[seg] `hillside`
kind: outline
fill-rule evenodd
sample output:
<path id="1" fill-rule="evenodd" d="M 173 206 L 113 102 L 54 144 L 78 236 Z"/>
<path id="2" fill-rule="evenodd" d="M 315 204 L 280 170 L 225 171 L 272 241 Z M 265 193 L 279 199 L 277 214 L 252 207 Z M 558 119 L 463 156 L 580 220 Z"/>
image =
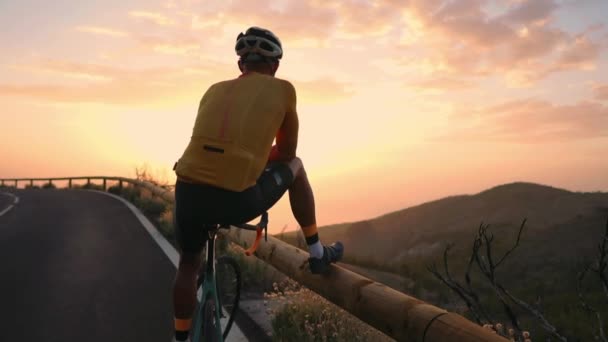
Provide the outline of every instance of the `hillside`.
<path id="1" fill-rule="evenodd" d="M 397 211 L 368 220 L 321 227 L 320 235 L 323 242 L 344 241 L 346 251 L 344 262 L 363 267 L 367 276 L 374 278 L 375 270 L 388 271 L 414 281 L 402 281 L 402 291 L 443 307 L 457 311 L 463 304 L 426 269 L 432 262 L 442 266 L 442 255 L 446 245 L 451 242 L 456 244 L 450 253 L 450 271 L 460 281 L 471 251 L 472 242 L 480 223 L 489 223 L 495 238 L 494 255 L 502 255 L 513 243 L 522 220 L 528 218 L 519 247 L 500 268 L 497 274 L 499 281 L 528 301 L 542 295 L 548 312 L 556 324 L 567 327 L 571 334 L 585 332 L 586 320 L 572 320 L 568 314 L 580 310 L 575 290 L 577 272 L 582 269 L 582 265 L 597 256 L 597 247 L 608 218 L 608 193 L 597 192 L 589 193 L 574 192 L 543 185 L 518 182 L 495 187 L 477 194 L 453 196 Z M 278 237 L 297 245 L 302 236 L 293 232 Z M 485 295 L 491 293 L 481 280 L 473 274 L 473 280 Z M 492 303 L 493 294 L 483 299 L 497 311 L 501 311 L 497 303 Z M 598 288 L 590 294 L 602 296 Z M 383 275 L 378 281 L 390 278 Z"/>
<path id="2" fill-rule="evenodd" d="M 468 245 L 481 222 L 491 224 L 497 236 L 501 237 L 506 233 L 512 238 L 523 219 L 527 217 L 526 240 L 542 239 L 548 242 L 570 241 L 575 243 L 571 248 L 577 247 L 576 240 L 580 240 L 582 245 L 587 246 L 592 233 L 598 233 L 602 227 L 602 222 L 608 214 L 608 193 L 579 193 L 531 183 L 513 183 L 495 187 L 474 195 L 463 195 L 450 197 L 408 208 L 368 220 L 322 227 L 318 230 L 323 241 L 342 240 L 347 247 L 349 259 L 357 259 L 387 265 L 396 265 L 415 259 L 431 257 L 442 251 L 446 243 L 450 241 L 460 245 Z M 285 240 L 290 241 L 295 237 L 295 233 L 285 234 Z"/>

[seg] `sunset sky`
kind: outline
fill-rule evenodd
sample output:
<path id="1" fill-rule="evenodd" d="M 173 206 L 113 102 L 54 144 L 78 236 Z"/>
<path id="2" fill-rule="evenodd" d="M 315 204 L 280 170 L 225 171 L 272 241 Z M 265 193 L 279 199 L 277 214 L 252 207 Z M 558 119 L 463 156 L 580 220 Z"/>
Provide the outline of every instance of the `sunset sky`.
<path id="1" fill-rule="evenodd" d="M 460 0 L 456 1 L 404 0 L 142 1 L 19 1 L 0 1 L 0 178 L 99 175 L 134 176 L 134 168 L 145 163 L 159 176 L 174 181 L 171 168 L 189 141 L 199 99 L 210 84 L 239 76 L 233 44 L 238 33 L 254 25 L 273 30 L 283 42 L 284 56 L 276 76 L 290 80 L 297 89 L 300 124 L 298 155 L 302 158 L 315 192 L 319 225 L 364 219 L 453 194 L 474 193 L 499 184 L 516 181 L 536 182 L 577 191 L 608 191 L 608 0 Z M 296 228 L 286 197 L 270 212 L 273 230 Z"/>

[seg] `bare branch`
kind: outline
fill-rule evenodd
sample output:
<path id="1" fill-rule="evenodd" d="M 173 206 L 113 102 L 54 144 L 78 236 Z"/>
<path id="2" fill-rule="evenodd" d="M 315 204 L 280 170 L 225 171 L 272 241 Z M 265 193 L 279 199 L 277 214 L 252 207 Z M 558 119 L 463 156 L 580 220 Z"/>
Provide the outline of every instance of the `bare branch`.
<path id="1" fill-rule="evenodd" d="M 478 324 L 483 324 L 480 316 L 477 312 L 472 301 L 466 292 L 461 289 L 456 283 L 442 276 L 437 269 L 434 263 L 431 267 L 427 266 L 427 270 L 440 280 L 460 297 L 465 303 L 470 312 L 472 313 L 473 317 Z"/>
<path id="2" fill-rule="evenodd" d="M 604 342 L 608 342 L 603 327 L 603 323 L 600 312 L 594 308 L 589 305 L 584 298 L 582 291 L 582 282 L 587 272 L 591 268 L 588 265 L 584 270 L 579 273 L 577 280 L 577 292 L 579 299 L 580 303 L 584 310 L 596 316 L 599 333 L 599 335 L 593 334 L 596 340 L 600 339 Z"/>
<path id="3" fill-rule="evenodd" d="M 512 301 L 517 304 L 520 308 L 524 309 L 537 318 L 541 322 L 541 326 L 559 340 L 562 341 L 567 342 L 567 338 L 558 333 L 557 328 L 548 322 L 548 321 L 541 311 L 534 307 L 528 304 L 524 301 L 514 296 L 508 291 L 501 286 L 499 286 L 499 290 L 503 293 Z"/>
<path id="4" fill-rule="evenodd" d="M 608 257 L 608 219 L 607 219 L 605 231 L 600 248 L 600 256 L 598 262 L 598 267 L 596 272 L 600 278 L 604 292 L 604 293 L 608 299 Z"/>
<path id="5" fill-rule="evenodd" d="M 521 237 L 527 218 L 523 220 L 521 225 L 519 229 L 518 235 L 515 243 L 512 248 L 507 251 L 500 260 L 496 263 L 496 267 L 498 267 L 514 250 L 518 247 Z"/>
<path id="6" fill-rule="evenodd" d="M 495 276 L 495 272 L 497 265 L 493 263 L 491 244 L 493 236 L 488 234 L 487 230 L 488 226 L 483 229 L 480 229 L 478 239 L 483 238 L 485 245 L 487 260 L 487 265 L 485 265 L 482 259 L 477 255 L 475 259 L 483 274 L 488 279 L 492 286 L 507 315 L 511 321 L 514 327 L 521 331 L 518 322 L 517 317 L 512 309 L 507 303 L 507 299 L 533 315 L 540 321 L 542 327 L 558 339 L 562 341 L 567 341 L 565 337 L 559 334 L 554 326 L 550 324 L 540 310 L 509 293 L 503 286 L 498 283 Z M 520 238 L 522 227 L 519 232 L 515 247 L 506 253 L 510 255 L 513 249 L 518 246 L 518 242 Z M 504 261 L 504 256 L 500 261 Z"/>
<path id="7" fill-rule="evenodd" d="M 468 288 L 464 288 L 461 284 L 453 279 L 449 271 L 448 258 L 448 254 L 451 248 L 455 245 L 451 242 L 445 249 L 443 255 L 444 267 L 446 276 L 445 277 L 438 271 L 435 262 L 431 266 L 427 266 L 427 270 L 440 280 L 460 297 L 465 303 L 478 324 L 482 324 L 484 319 L 487 322 L 494 322 L 483 308 L 476 293 L 470 286 L 470 279 Z"/>

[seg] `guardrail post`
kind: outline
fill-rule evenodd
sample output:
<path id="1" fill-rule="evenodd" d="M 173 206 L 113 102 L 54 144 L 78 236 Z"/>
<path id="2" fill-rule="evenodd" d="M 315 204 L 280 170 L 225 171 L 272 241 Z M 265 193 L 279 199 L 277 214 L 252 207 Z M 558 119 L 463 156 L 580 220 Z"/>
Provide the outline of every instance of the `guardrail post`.
<path id="1" fill-rule="evenodd" d="M 33 179 L 30 179 L 30 187 L 33 187 Z"/>
<path id="2" fill-rule="evenodd" d="M 103 191 L 104 191 L 108 190 L 106 188 L 106 180 L 104 177 L 103 182 Z"/>
<path id="3" fill-rule="evenodd" d="M 18 180 L 15 180 L 15 188 L 18 189 Z"/>
<path id="4" fill-rule="evenodd" d="M 123 187 L 123 181 L 121 180 L 119 180 L 119 190 L 122 191 Z"/>
<path id="5" fill-rule="evenodd" d="M 71 177 L 68 181 L 68 188 L 71 189 L 72 187 L 72 181 Z"/>
<path id="6" fill-rule="evenodd" d="M 90 186 L 90 178 L 87 178 L 87 186 Z"/>
<path id="7" fill-rule="evenodd" d="M 1 180 L 1 182 L 0 186 L 4 186 L 4 180 Z"/>
<path id="8" fill-rule="evenodd" d="M 49 179 L 49 186 L 51 189 L 53 184 L 51 179 Z"/>

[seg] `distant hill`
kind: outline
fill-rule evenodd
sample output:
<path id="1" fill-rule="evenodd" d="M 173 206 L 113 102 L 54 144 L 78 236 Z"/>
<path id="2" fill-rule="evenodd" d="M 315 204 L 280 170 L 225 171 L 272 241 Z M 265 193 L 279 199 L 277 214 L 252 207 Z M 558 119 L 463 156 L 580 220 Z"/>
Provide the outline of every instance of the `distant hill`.
<path id="1" fill-rule="evenodd" d="M 597 255 L 597 247 L 608 218 L 608 192 L 574 192 L 538 184 L 518 182 L 498 186 L 476 194 L 453 196 L 415 206 L 367 220 L 326 226 L 319 229 L 321 240 L 327 243 L 338 240 L 345 243 L 345 262 L 356 266 L 350 268 L 404 292 L 456 312 L 463 307 L 461 302 L 426 269 L 429 264 L 436 263 L 442 269 L 442 256 L 446 245 L 451 242 L 456 244 L 449 254 L 450 271 L 455 278 L 462 280 L 463 272 L 471 252 L 472 241 L 481 223 L 489 223 L 495 238 L 494 253 L 499 256 L 512 246 L 523 219 L 527 221 L 520 245 L 496 273 L 499 281 L 527 301 L 542 295 L 545 309 L 554 323 L 568 329 L 569 336 L 590 336 L 587 319 L 580 310 L 575 290 L 577 272 Z M 300 232 L 289 232 L 278 237 L 301 248 L 305 246 Z M 480 291 L 487 296 L 482 298 L 497 312 L 502 312 L 491 291 L 487 287 Z M 589 295 L 601 299 L 601 289 L 590 283 Z M 485 283 L 473 274 L 474 285 L 483 287 Z M 539 337 L 547 337 L 536 326 L 535 333 Z M 392 277 L 378 270 L 394 273 L 403 279 Z M 579 315 L 572 319 L 573 312 Z"/>
<path id="2" fill-rule="evenodd" d="M 477 229 L 481 222 L 491 224 L 498 238 L 503 236 L 511 242 L 523 219 L 527 218 L 526 230 L 524 234 L 524 239 L 528 245 L 533 241 L 540 240 L 553 245 L 568 242 L 568 249 L 559 251 L 562 256 L 585 256 L 584 250 L 594 251 L 593 241 L 599 234 L 608 215 L 608 193 L 579 193 L 537 184 L 519 182 L 498 186 L 474 195 L 463 195 L 450 197 L 426 203 L 367 220 L 327 226 L 319 228 L 322 241 L 329 242 L 337 240 L 343 241 L 346 247 L 347 259 L 365 260 L 387 266 L 394 266 L 416 259 L 432 258 L 442 252 L 447 242 L 456 242 L 456 252 L 459 246 L 468 248 Z M 294 243 L 297 231 L 283 235 L 286 241 Z M 520 249 L 525 249 L 525 244 Z"/>

